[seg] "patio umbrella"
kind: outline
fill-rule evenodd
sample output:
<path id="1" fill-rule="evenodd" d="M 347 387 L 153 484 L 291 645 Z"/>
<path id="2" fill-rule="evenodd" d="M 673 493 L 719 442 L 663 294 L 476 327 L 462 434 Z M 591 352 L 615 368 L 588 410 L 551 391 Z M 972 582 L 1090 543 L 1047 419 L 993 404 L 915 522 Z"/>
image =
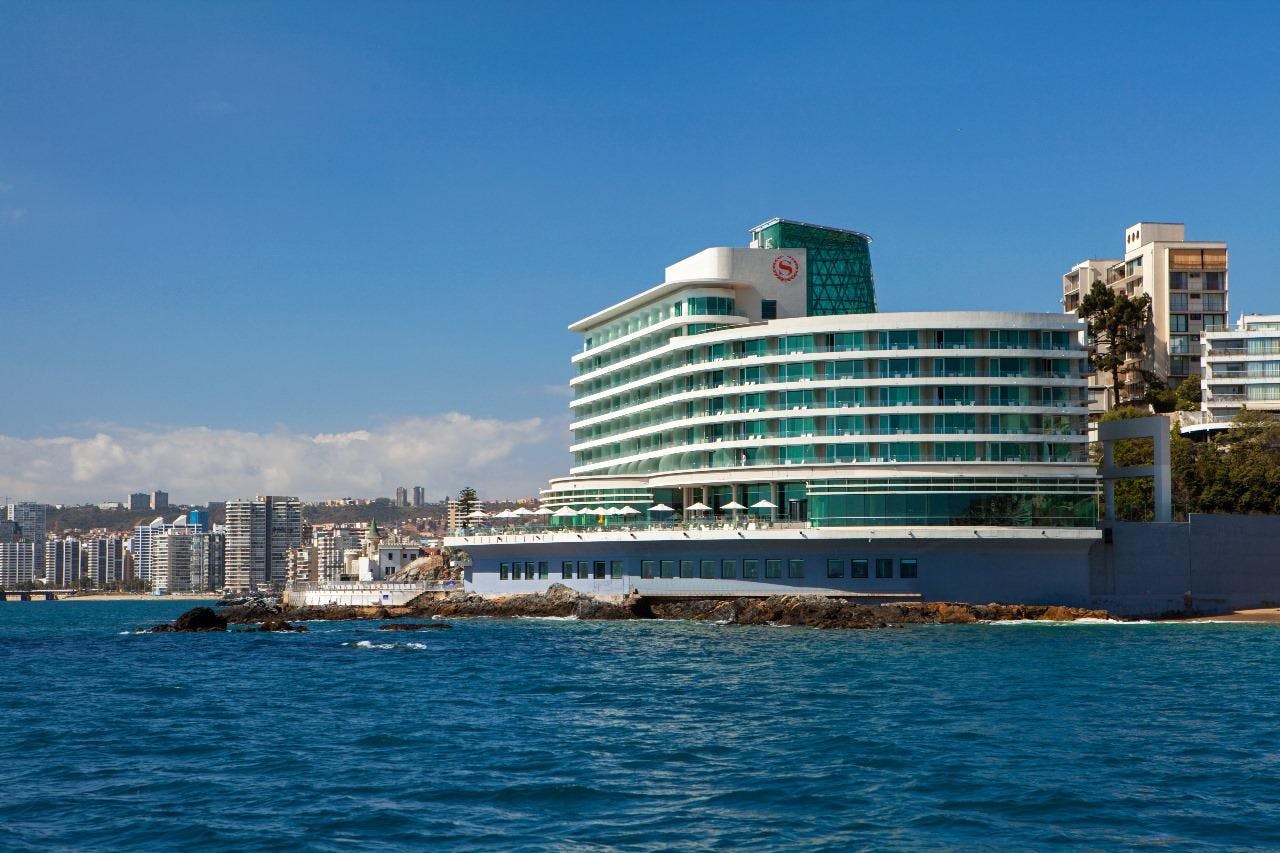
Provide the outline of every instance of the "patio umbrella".
<path id="1" fill-rule="evenodd" d="M 745 506 L 736 501 L 732 501 L 721 506 L 721 510 L 730 510 L 734 511 L 745 510 Z"/>
<path id="2" fill-rule="evenodd" d="M 476 509 L 471 512 L 466 516 L 468 518 L 477 519 L 486 518 L 490 516 L 486 513 L 482 510 Z"/>
<path id="3" fill-rule="evenodd" d="M 664 504 L 659 503 L 649 507 L 648 512 L 674 512 L 673 508 Z"/>
<path id="4" fill-rule="evenodd" d="M 504 510 L 496 514 L 492 517 L 497 518 L 510 519 L 519 517 L 516 513 L 510 510 Z"/>
<path id="5" fill-rule="evenodd" d="M 531 514 L 541 516 L 549 516 L 553 515 L 553 511 L 548 507 L 541 507 L 536 511 Z"/>
<path id="6" fill-rule="evenodd" d="M 697 502 L 685 508 L 685 512 L 703 512 L 710 511 L 711 507 L 701 502 Z"/>
<path id="7" fill-rule="evenodd" d="M 563 506 L 558 510 L 550 514 L 552 517 L 563 518 L 575 517 L 580 513 L 569 506 Z"/>
<path id="8" fill-rule="evenodd" d="M 617 511 L 618 514 L 623 515 L 636 515 L 640 514 L 638 510 L 635 509 L 628 505 L 629 506 L 624 506 Z"/>
<path id="9" fill-rule="evenodd" d="M 766 499 L 763 499 L 751 505 L 751 509 L 776 509 L 777 505 Z"/>
<path id="10" fill-rule="evenodd" d="M 538 513 L 523 506 L 513 509 L 513 515 L 517 517 L 534 515 Z"/>

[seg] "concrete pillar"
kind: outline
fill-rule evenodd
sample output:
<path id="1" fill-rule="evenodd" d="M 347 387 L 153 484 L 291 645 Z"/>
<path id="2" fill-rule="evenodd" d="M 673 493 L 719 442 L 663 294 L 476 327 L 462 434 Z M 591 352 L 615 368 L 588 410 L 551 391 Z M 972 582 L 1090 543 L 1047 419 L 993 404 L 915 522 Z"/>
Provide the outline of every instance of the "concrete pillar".
<path id="1" fill-rule="evenodd" d="M 1155 522 L 1172 522 L 1171 495 L 1171 441 L 1170 432 L 1168 428 L 1156 430 L 1153 436 L 1154 462 L 1153 478 L 1154 482 Z"/>
<path id="2" fill-rule="evenodd" d="M 1104 488 L 1104 517 L 1107 522 L 1115 522 L 1115 509 L 1114 480 L 1109 477 L 1103 480 Z M 1109 471 L 1114 467 L 1113 446 L 1110 441 L 1104 441 L 1103 446 L 1103 471 Z"/>

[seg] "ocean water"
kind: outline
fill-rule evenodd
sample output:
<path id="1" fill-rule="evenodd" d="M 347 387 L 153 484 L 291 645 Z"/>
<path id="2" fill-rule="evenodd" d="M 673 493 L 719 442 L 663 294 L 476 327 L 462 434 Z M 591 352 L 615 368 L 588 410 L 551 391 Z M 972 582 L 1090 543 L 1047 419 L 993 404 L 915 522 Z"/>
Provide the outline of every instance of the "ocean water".
<path id="1" fill-rule="evenodd" d="M 1280 845 L 1280 627 L 1248 624 L 1040 624 L 941 626 L 848 632 L 656 622 L 602 623 L 561 620 L 452 620 L 450 631 L 380 632 L 369 622 L 310 623 L 310 634 L 146 635 L 131 629 L 178 615 L 189 602 L 0 603 L 0 850 L 203 850 L 468 848 L 514 849 L 1073 848 L 1262 848 Z"/>

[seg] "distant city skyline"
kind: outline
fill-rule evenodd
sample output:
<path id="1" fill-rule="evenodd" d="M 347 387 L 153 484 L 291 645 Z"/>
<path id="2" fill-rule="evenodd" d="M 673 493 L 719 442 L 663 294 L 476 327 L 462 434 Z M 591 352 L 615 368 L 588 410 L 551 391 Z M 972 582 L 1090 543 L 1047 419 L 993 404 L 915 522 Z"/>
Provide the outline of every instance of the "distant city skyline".
<path id="1" fill-rule="evenodd" d="M 432 497 L 472 484 L 485 495 L 530 495 L 566 465 L 568 359 L 579 343 L 565 325 L 661 279 L 663 265 L 711 245 L 745 246 L 748 228 L 776 214 L 869 232 L 880 308 L 1060 310 L 1061 272 L 1087 257 L 1114 257 L 1117 231 L 1139 221 L 1182 221 L 1197 238 L 1231 243 L 1231 314 L 1276 312 L 1280 165 L 1270 153 L 1280 114 L 1262 81 L 1274 76 L 1274 50 L 1256 35 L 1280 23 L 1276 9 L 1256 4 L 1217 5 L 1206 28 L 1202 6 L 1171 3 L 1120 16 L 1110 4 L 945 6 L 814 4 L 787 9 L 752 4 L 680 6 L 679 26 L 648 8 L 585 5 L 556 12 L 516 5 L 220 5 L 204 6 L 8 5 L 0 44 L 0 292 L 5 308 L 0 358 L 19 380 L 0 413 L 0 496 L 51 502 L 102 502 L 160 486 L 187 503 L 252 494 L 393 496 L 395 487 L 421 484 Z M 1099 54 L 1062 52 L 1061 32 L 1093 33 Z M 1193 43 L 1202 61 L 1187 61 L 1169 46 Z M 274 370 L 250 371 L 250 355 Z"/>

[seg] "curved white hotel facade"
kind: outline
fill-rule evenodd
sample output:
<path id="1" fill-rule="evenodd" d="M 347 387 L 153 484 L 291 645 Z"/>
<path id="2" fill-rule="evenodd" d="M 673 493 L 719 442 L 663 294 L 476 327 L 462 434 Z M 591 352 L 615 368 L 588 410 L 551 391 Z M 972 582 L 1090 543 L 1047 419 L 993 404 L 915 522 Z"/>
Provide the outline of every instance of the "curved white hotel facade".
<path id="1" fill-rule="evenodd" d="M 572 358 L 573 461 L 568 476 L 553 480 L 541 496 L 544 511 L 557 512 L 546 532 L 465 533 L 449 543 L 467 549 L 474 564 L 468 580 L 481 592 L 515 592 L 559 582 L 598 592 L 767 594 L 784 587 L 844 594 L 929 595 L 925 566 L 937 556 L 947 555 L 931 569 L 959 581 L 959 566 L 986 561 L 993 581 L 1039 552 L 1080 556 L 1096 538 L 1097 470 L 1087 457 L 1086 353 L 1080 342 L 1081 321 L 1058 312 L 940 311 L 876 313 L 867 236 L 851 231 L 773 219 L 755 228 L 749 248 L 709 248 L 667 268 L 663 282 L 569 326 L 583 336 L 583 349 Z M 900 539 L 919 546 L 906 557 Z M 692 522 L 653 530 L 670 519 Z"/>

